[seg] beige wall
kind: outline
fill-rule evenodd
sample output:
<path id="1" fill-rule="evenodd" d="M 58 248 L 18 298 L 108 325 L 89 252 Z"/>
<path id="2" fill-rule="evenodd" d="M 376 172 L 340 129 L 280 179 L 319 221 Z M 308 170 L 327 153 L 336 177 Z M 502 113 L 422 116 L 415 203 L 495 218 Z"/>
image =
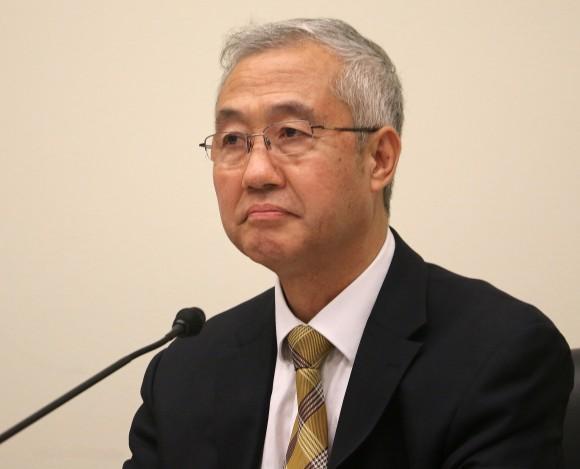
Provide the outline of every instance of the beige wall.
<path id="1" fill-rule="evenodd" d="M 576 318 L 579 301 L 580 256 L 578 247 L 580 184 L 580 92 L 580 3 L 575 1 L 364 1 L 349 2 L 296 0 L 288 4 L 259 0 L 241 6 L 233 2 L 183 1 L 144 1 L 0 0 L 0 340 L 2 384 L 0 431 L 124 354 L 164 334 L 179 307 L 196 304 L 212 315 L 271 285 L 273 275 L 243 258 L 228 244 L 219 224 L 211 181 L 211 168 L 196 145 L 212 128 L 212 109 L 218 73 L 217 56 L 225 31 L 248 21 L 280 19 L 288 15 L 341 17 L 385 47 L 398 66 L 406 92 L 407 112 L 403 154 L 393 204 L 393 224 L 413 247 L 427 259 L 468 275 L 483 278 L 540 307 L 553 319 L 573 346 L 580 346 L 580 327 Z M 143 358 L 0 448 L 0 468 L 117 468 L 128 453 L 126 438 L 147 358 Z"/>

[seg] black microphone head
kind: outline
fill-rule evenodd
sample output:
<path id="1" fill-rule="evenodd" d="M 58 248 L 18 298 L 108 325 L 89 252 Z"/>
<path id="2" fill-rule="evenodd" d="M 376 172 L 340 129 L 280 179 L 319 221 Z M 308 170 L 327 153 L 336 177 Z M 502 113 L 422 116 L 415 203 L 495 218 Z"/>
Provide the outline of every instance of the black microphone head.
<path id="1" fill-rule="evenodd" d="M 181 326 L 184 330 L 177 335 L 179 337 L 184 337 L 196 335 L 200 332 L 205 322 L 205 313 L 199 308 L 195 307 L 183 308 L 178 312 L 172 326 Z"/>

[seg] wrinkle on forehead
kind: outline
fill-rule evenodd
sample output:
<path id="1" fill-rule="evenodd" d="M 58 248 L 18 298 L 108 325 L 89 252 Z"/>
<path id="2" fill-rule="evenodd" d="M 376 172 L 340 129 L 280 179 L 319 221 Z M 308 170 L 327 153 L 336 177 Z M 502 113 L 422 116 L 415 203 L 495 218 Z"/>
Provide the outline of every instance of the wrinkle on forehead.
<path id="1" fill-rule="evenodd" d="M 230 122 L 248 123 L 250 116 L 259 114 L 264 122 L 255 124 L 268 124 L 277 119 L 295 118 L 308 120 L 312 123 L 318 118 L 324 117 L 321 113 L 326 113 L 330 100 L 336 99 L 333 84 L 342 66 L 341 60 L 324 46 L 311 42 L 295 46 L 272 49 L 245 57 L 234 68 L 226 79 L 216 102 L 216 129 Z M 323 101 L 326 106 L 319 106 Z"/>
<path id="2" fill-rule="evenodd" d="M 288 100 L 277 103 L 271 104 L 266 111 L 266 119 L 270 122 L 278 122 L 282 119 L 295 119 L 306 120 L 313 124 L 317 123 L 315 117 L 315 110 L 310 106 L 300 101 Z M 246 117 L 243 111 L 229 107 L 225 107 L 218 110 L 216 115 L 215 126 L 218 130 L 228 123 L 233 122 L 240 122 L 245 123 Z"/>

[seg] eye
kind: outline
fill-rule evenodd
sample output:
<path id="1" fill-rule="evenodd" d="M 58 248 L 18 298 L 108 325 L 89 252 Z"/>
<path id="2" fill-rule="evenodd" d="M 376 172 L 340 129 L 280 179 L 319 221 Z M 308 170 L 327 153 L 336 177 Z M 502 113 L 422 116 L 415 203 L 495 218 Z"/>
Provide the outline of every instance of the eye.
<path id="1" fill-rule="evenodd" d="M 299 124 L 283 124 L 279 129 L 278 135 L 278 139 L 283 140 L 289 140 L 298 139 L 311 136 L 310 128 Z"/>
<path id="2" fill-rule="evenodd" d="M 298 129 L 291 127 L 282 127 L 280 130 L 280 136 L 284 138 L 290 138 L 295 137 L 300 135 L 301 133 Z"/>
<path id="3" fill-rule="evenodd" d="M 244 134 L 237 132 L 229 132 L 223 134 L 220 143 L 222 148 L 240 146 L 245 145 L 245 138 Z"/>

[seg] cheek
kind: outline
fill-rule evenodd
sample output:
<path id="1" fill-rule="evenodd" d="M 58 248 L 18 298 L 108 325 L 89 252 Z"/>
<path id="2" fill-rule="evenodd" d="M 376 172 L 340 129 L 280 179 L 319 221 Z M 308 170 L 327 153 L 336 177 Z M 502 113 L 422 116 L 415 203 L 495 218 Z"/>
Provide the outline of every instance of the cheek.
<path id="1" fill-rule="evenodd" d="M 342 202 L 344 202 L 345 190 L 349 191 L 344 185 L 344 180 L 338 177 L 339 175 L 334 168 L 326 167 L 322 170 L 312 170 L 302 175 L 302 177 L 294 186 L 298 197 L 301 201 L 304 208 L 305 217 L 304 219 L 305 227 L 314 235 L 322 233 L 332 229 L 340 215 Z"/>
<path id="2" fill-rule="evenodd" d="M 214 173 L 213 180 L 214 184 L 214 188 L 216 195 L 221 218 L 224 225 L 229 225 L 233 223 L 235 210 L 239 197 L 240 190 L 238 188 L 240 184 L 236 184 L 235 178 L 229 177 L 226 175 Z"/>
<path id="3" fill-rule="evenodd" d="M 334 224 L 355 223 L 366 211 L 368 200 L 368 191 L 365 185 L 365 179 L 361 174 L 359 168 L 350 165 L 337 168 L 332 172 L 328 176 L 321 187 L 319 192 L 321 201 L 319 209 L 327 211 L 323 218 L 327 223 Z"/>

